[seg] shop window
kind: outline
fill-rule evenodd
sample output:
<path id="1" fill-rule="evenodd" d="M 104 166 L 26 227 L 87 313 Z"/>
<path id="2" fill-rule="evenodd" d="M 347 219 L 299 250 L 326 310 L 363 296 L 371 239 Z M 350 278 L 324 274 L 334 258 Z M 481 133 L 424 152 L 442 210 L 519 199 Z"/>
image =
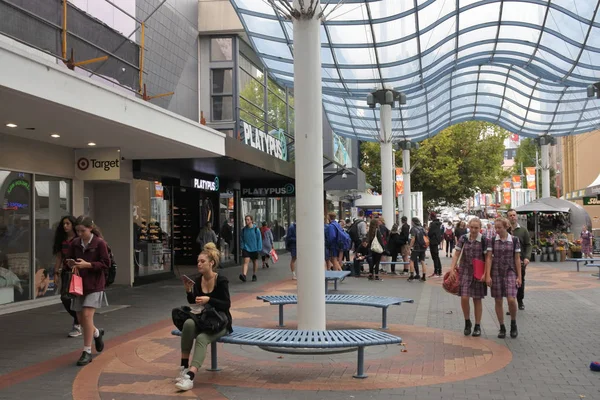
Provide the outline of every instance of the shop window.
<path id="1" fill-rule="evenodd" d="M 0 171 L 0 283 L 0 304 L 34 299 L 33 288 L 39 286 L 40 290 L 47 286 L 48 278 L 42 271 L 37 282 L 32 282 L 31 244 L 32 218 L 31 195 L 32 183 L 32 176 L 26 173 L 5 171 Z"/>
<path id="2" fill-rule="evenodd" d="M 134 180 L 134 204 L 133 208 L 135 263 L 135 277 L 145 276 L 160 273 L 171 271 L 171 219 L 172 221 L 170 191 L 159 182 L 155 182 L 139 180 Z"/>
<path id="3" fill-rule="evenodd" d="M 233 43 L 232 38 L 212 38 L 210 46 L 211 61 L 231 61 L 233 58 Z"/>
<path id="4" fill-rule="evenodd" d="M 233 96 L 213 96 L 211 105 L 212 111 L 211 117 L 212 121 L 233 121 Z"/>
<path id="5" fill-rule="evenodd" d="M 54 240 L 58 227 L 64 217 L 72 214 L 71 194 L 71 180 L 49 176 L 35 175 L 35 219 L 36 223 L 35 238 L 36 260 L 35 264 L 36 272 L 35 277 L 36 285 L 35 296 L 39 297 L 59 294 L 59 277 L 54 275 L 56 260 L 53 250 Z"/>

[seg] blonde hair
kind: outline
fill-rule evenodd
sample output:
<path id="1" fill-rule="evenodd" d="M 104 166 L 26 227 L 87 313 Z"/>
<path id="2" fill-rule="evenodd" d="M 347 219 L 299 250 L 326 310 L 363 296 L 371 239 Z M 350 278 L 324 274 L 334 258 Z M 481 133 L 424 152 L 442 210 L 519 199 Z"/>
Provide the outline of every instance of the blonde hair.
<path id="1" fill-rule="evenodd" d="M 505 227 L 503 228 L 507 229 L 511 226 L 510 223 L 507 218 L 501 217 L 500 217 L 495 220 L 496 224 L 500 223 Z"/>
<path id="2" fill-rule="evenodd" d="M 476 223 L 478 223 L 480 228 L 482 228 L 481 220 L 477 217 L 475 217 L 470 220 L 468 225 L 471 226 L 471 224 L 475 222 Z"/>
<path id="3" fill-rule="evenodd" d="M 217 270 L 220 262 L 221 254 L 214 243 L 212 242 L 208 242 L 210 243 L 205 244 L 201 253 L 202 254 L 206 256 L 209 260 L 213 262 L 212 270 L 215 271 Z"/>

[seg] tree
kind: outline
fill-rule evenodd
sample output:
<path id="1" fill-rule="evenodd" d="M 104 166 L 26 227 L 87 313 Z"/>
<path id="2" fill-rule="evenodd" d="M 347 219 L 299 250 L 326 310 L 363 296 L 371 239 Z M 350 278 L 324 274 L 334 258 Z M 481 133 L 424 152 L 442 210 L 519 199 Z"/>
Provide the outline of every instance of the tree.
<path id="1" fill-rule="evenodd" d="M 285 98 L 286 100 L 285 90 L 281 88 L 272 80 L 268 78 L 267 105 L 267 109 L 266 113 L 269 124 L 265 127 L 264 99 L 264 86 L 257 80 L 246 77 L 246 81 L 240 93 L 240 115 L 241 119 L 258 128 L 266 132 L 276 129 L 281 129 L 290 135 L 293 135 L 294 114 L 290 107 L 290 132 L 287 132 L 286 109 Z M 293 96 L 288 96 L 290 106 L 293 107 Z"/>
<path id="2" fill-rule="evenodd" d="M 528 138 L 524 138 L 520 143 L 515 156 L 515 164 L 513 168 L 513 173 L 521 175 L 523 178 L 525 175 L 525 167 L 534 167 L 537 165 L 536 158 L 536 152 L 541 155 L 541 148 L 534 139 Z M 550 192 L 551 196 L 557 196 L 556 181 L 556 172 L 554 168 L 550 168 Z M 540 193 L 543 191 L 542 182 L 539 180 Z"/>
<path id="3" fill-rule="evenodd" d="M 490 193 L 508 175 L 502 168 L 504 149 L 504 141 L 509 134 L 498 126 L 485 122 L 471 121 L 449 127 L 435 136 L 420 143 L 419 149 L 411 151 L 411 164 L 414 168 L 411 177 L 412 191 L 422 191 L 426 208 L 431 209 L 443 204 L 458 205 L 479 190 Z M 381 191 L 380 152 L 378 143 L 361 143 L 361 169 L 365 172 L 368 183 L 375 187 L 375 191 Z M 402 167 L 401 152 L 396 152 L 396 166 Z"/>

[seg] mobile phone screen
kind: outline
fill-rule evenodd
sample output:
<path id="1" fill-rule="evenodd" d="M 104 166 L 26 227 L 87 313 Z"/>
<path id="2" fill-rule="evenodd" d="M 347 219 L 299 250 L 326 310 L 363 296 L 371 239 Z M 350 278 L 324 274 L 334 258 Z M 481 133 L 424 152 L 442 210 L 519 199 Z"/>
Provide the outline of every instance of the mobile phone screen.
<path id="1" fill-rule="evenodd" d="M 188 282 L 195 283 L 193 279 L 192 279 L 186 275 L 182 275 L 181 277 L 183 282 Z"/>

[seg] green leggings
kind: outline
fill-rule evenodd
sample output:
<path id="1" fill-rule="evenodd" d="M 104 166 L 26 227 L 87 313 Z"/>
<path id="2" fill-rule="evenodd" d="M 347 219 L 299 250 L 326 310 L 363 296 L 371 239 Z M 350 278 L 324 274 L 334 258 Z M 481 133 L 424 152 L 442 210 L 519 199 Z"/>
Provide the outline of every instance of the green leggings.
<path id="1" fill-rule="evenodd" d="M 205 358 L 207 348 L 210 343 L 214 342 L 227 333 L 227 329 L 226 328 L 219 332 L 214 334 L 206 333 L 200 333 L 197 328 L 195 323 L 191 318 L 185 321 L 182 332 L 181 341 L 181 349 L 183 354 L 189 354 L 193 346 L 194 338 L 196 341 L 192 363 L 189 365 L 198 368 L 199 370 Z"/>

